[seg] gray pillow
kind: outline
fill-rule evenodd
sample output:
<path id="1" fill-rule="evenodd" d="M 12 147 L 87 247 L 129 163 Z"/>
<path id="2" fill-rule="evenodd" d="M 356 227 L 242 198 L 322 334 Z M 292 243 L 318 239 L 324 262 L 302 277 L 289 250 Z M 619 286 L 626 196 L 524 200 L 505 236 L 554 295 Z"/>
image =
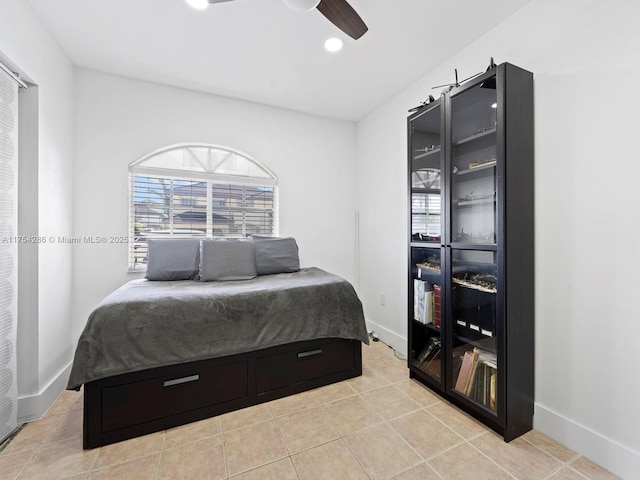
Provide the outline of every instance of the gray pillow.
<path id="1" fill-rule="evenodd" d="M 149 280 L 161 280 L 168 281 L 197 279 L 199 272 L 199 252 L 200 238 L 164 238 L 160 239 L 152 238 L 147 239 L 147 269 L 145 278 Z"/>
<path id="2" fill-rule="evenodd" d="M 300 270 L 298 247 L 294 238 L 290 237 L 276 238 L 278 237 L 265 237 L 253 236 L 255 252 L 257 274 L 261 275 L 296 272 Z"/>
<path id="3" fill-rule="evenodd" d="M 246 280 L 253 278 L 257 275 L 256 269 L 254 247 L 253 242 L 246 240 L 202 239 L 200 243 L 200 281 Z"/>

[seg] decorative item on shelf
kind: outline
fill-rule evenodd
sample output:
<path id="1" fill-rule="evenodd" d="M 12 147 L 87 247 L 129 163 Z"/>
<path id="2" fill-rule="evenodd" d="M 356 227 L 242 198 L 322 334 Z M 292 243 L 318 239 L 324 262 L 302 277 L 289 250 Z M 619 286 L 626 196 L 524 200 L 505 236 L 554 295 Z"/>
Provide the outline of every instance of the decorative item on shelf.
<path id="1" fill-rule="evenodd" d="M 495 192 L 474 194 L 472 190 L 470 193 L 462 197 L 453 198 L 452 203 L 460 205 L 466 202 L 473 202 L 482 200 L 493 199 L 495 198 Z"/>
<path id="2" fill-rule="evenodd" d="M 417 106 L 407 111 L 410 112 L 414 112 L 419 110 L 425 107 L 436 100 L 434 98 L 432 95 L 429 95 L 427 99 Z"/>
<path id="3" fill-rule="evenodd" d="M 496 155 L 494 153 L 489 159 L 484 162 L 472 162 L 470 163 L 468 168 L 470 169 L 474 169 L 485 166 L 494 165 L 496 164 L 497 158 L 496 160 Z"/>
<path id="4" fill-rule="evenodd" d="M 495 131 L 495 126 L 491 126 L 493 127 L 484 127 L 475 129 L 472 135 L 474 136 L 486 133 L 491 131 Z"/>
<path id="5" fill-rule="evenodd" d="M 440 257 L 436 255 L 431 255 L 423 262 L 417 263 L 416 266 L 418 267 L 430 269 L 434 270 L 439 271 L 441 270 L 440 263 Z"/>
<path id="6" fill-rule="evenodd" d="M 481 88 L 496 89 L 496 77 L 494 76 L 485 81 L 481 84 Z M 490 58 L 490 63 L 486 70 L 486 72 L 488 72 L 496 68 L 493 57 Z"/>
<path id="7" fill-rule="evenodd" d="M 463 228 L 461 228 L 460 232 L 453 234 L 453 242 L 460 242 L 477 244 L 488 243 L 495 243 L 495 233 L 492 231 L 485 233 L 481 234 L 477 233 L 465 233 Z"/>
<path id="8" fill-rule="evenodd" d="M 457 69 L 454 69 L 455 77 L 455 83 L 445 84 L 432 87 L 432 89 L 447 87 L 442 90 L 441 95 L 445 94 L 452 90 L 453 88 L 458 87 L 463 83 L 482 74 L 482 72 L 475 74 L 460 81 L 458 79 L 458 74 Z"/>
<path id="9" fill-rule="evenodd" d="M 470 272 L 456 273 L 453 278 L 453 282 L 466 287 L 471 288 L 489 293 L 497 293 L 497 279 L 495 275 L 484 273 L 475 274 Z"/>
<path id="10" fill-rule="evenodd" d="M 456 242 L 462 242 L 471 240 L 472 236 L 473 235 L 464 232 L 464 228 L 461 228 L 460 232 L 455 233 L 453 236 L 453 240 Z"/>
<path id="11" fill-rule="evenodd" d="M 412 235 L 412 239 L 416 241 L 438 242 L 439 242 L 441 237 L 439 236 L 441 235 L 434 235 L 426 233 L 421 233 L 419 232 Z"/>
<path id="12" fill-rule="evenodd" d="M 415 152 L 425 153 L 434 152 L 440 150 L 440 145 L 435 145 L 431 144 L 433 145 L 428 145 L 424 147 L 421 147 L 415 150 Z"/>

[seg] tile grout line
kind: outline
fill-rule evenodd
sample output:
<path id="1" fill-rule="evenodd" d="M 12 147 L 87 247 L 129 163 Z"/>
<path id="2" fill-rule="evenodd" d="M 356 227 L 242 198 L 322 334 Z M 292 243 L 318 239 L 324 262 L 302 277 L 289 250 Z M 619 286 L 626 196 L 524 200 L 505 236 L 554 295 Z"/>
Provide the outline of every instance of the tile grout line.
<path id="1" fill-rule="evenodd" d="M 362 463 L 360 459 L 352 449 L 344 437 L 341 437 L 340 439 L 349 451 L 353 457 L 360 466 L 365 474 L 370 480 L 374 480 L 372 476 Z"/>
<path id="2" fill-rule="evenodd" d="M 587 461 L 593 463 L 592 461 L 587 458 L 581 455 L 578 455 L 578 456 L 574 458 L 570 461 L 566 463 L 566 467 L 575 472 L 581 475 L 586 478 L 586 479 L 591 480 L 591 477 L 589 477 L 585 474 L 582 473 L 576 470 L 576 469 L 572 467 L 573 464 L 580 460 L 580 458 L 584 458 Z M 612 473 L 607 470 L 609 474 L 613 475 Z M 600 465 L 596 464 L 595 465 L 601 468 Z M 616 475 L 615 478 L 619 478 Z"/>
<path id="3" fill-rule="evenodd" d="M 505 472 L 514 479 L 518 480 L 518 478 L 504 467 L 499 464 L 493 459 L 486 454 L 470 442 L 466 442 L 470 447 L 474 449 L 487 459 L 494 464 L 500 469 Z"/>
<path id="4" fill-rule="evenodd" d="M 163 431 L 163 435 L 162 442 L 160 448 L 159 456 L 157 465 L 156 476 L 156 480 L 160 480 L 161 476 L 161 466 L 162 462 L 165 452 L 165 445 L 167 437 L 167 429 L 166 429 L 164 430 Z"/>
<path id="5" fill-rule="evenodd" d="M 227 455 L 226 437 L 225 434 L 223 426 L 222 417 L 220 420 L 220 425 L 222 440 L 223 456 L 225 465 L 225 476 L 228 480 L 231 476 L 229 469 Z"/>
<path id="6" fill-rule="evenodd" d="M 16 476 L 15 479 L 19 479 L 22 474 L 25 470 L 26 468 L 31 462 L 39 450 L 40 449 L 38 449 L 31 453 L 31 454 L 28 459 L 24 464 Z"/>
<path id="7" fill-rule="evenodd" d="M 525 434 L 518 438 L 520 438 L 534 447 L 538 449 L 547 455 L 557 460 L 562 464 L 565 466 L 569 466 L 570 463 L 572 463 L 580 457 L 581 455 L 575 452 L 574 451 L 575 454 L 570 460 L 566 461 L 561 460 L 561 459 L 555 456 L 550 452 L 549 452 L 525 438 Z"/>

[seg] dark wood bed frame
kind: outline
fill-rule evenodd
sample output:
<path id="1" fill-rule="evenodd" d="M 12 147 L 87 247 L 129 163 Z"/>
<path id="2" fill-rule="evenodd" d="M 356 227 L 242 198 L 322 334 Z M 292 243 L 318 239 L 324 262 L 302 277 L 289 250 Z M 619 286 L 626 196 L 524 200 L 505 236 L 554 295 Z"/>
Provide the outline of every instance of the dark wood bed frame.
<path id="1" fill-rule="evenodd" d="M 362 374 L 361 341 L 334 338 L 299 342 L 236 355 L 157 368 L 115 376 L 84 384 L 84 416 L 83 449 L 89 449 L 189 423 L 308 390 L 358 376 Z"/>

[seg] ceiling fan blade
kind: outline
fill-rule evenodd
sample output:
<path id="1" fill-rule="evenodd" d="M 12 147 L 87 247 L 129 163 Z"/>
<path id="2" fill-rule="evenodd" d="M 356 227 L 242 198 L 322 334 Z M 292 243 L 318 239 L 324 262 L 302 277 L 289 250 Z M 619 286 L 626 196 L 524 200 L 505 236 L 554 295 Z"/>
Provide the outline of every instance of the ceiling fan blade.
<path id="1" fill-rule="evenodd" d="M 233 1 L 231 0 L 208 0 L 209 4 L 223 3 L 224 2 Z"/>
<path id="2" fill-rule="evenodd" d="M 342 31 L 351 37 L 357 40 L 368 31 L 368 27 L 354 9 L 349 4 L 346 0 L 322 0 L 316 8 L 330 21 Z"/>

